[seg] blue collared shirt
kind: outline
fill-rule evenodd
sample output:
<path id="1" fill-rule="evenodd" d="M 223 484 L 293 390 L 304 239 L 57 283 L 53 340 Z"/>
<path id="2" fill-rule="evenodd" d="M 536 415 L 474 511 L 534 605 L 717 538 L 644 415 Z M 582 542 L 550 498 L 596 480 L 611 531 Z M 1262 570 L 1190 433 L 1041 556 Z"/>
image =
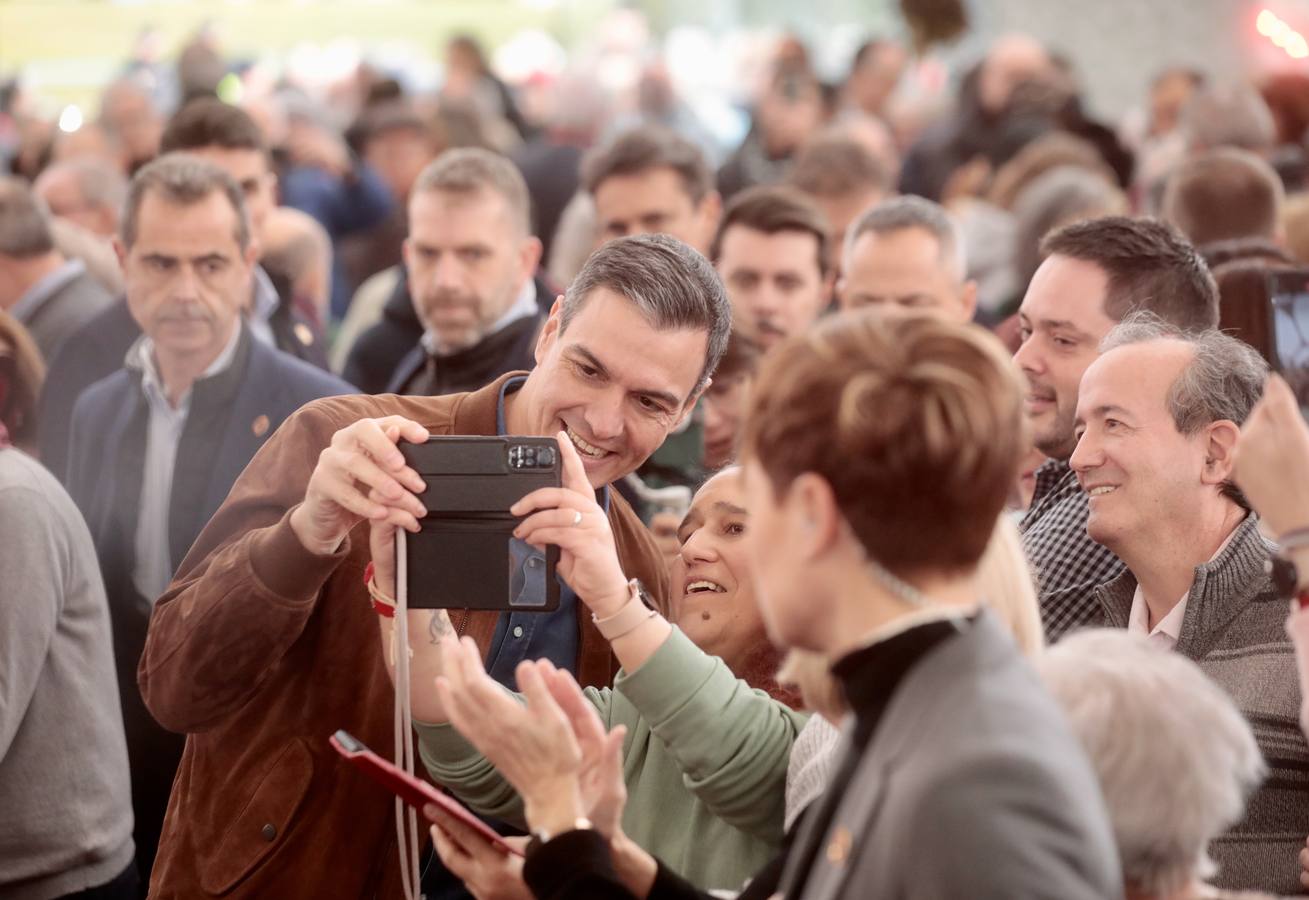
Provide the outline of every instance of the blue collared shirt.
<path id="1" fill-rule="evenodd" d="M 491 645 L 486 671 L 498 682 L 513 690 L 517 690 L 515 669 L 522 660 L 548 659 L 556 666 L 576 674 L 580 641 L 577 613 L 578 596 L 557 576 L 560 587 L 560 603 L 556 610 L 548 613 L 512 612 L 501 615 Z M 510 548 L 516 571 L 510 585 L 519 606 L 527 607 L 545 605 L 545 554 L 522 541 L 513 540 Z M 506 435 L 504 412 L 506 395 L 521 388 L 526 377 L 507 380 L 502 388 L 497 406 L 497 434 Z M 606 485 L 597 494 L 597 500 L 607 513 L 609 506 L 609 489 Z"/>
<path id="2" fill-rule="evenodd" d="M 173 476 L 178 450 L 189 414 L 193 388 L 189 388 L 182 394 L 176 407 L 171 404 L 154 359 L 154 343 L 148 335 L 141 335 L 128 351 L 125 366 L 141 371 L 141 388 L 146 400 L 148 412 L 144 467 L 135 544 L 135 565 L 133 583 L 143 598 L 152 603 L 166 590 L 174 573 L 169 537 L 169 517 L 171 505 Z M 234 360 L 240 339 L 241 327 L 235 327 L 227 344 L 198 380 L 208 378 L 228 369 Z"/>

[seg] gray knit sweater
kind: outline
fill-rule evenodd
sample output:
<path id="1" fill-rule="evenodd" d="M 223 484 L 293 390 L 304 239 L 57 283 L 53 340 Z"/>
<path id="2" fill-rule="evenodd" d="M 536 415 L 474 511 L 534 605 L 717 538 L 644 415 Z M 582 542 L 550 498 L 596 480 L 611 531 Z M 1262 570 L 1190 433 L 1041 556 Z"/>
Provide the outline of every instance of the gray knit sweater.
<path id="1" fill-rule="evenodd" d="M 74 504 L 53 476 L 17 449 L 0 449 L 0 900 L 44 900 L 107 883 L 130 864 L 134 851 L 127 756 L 113 659 L 109 615 L 91 537 Z"/>
<path id="2" fill-rule="evenodd" d="M 1287 895 L 1300 893 L 1298 853 L 1309 834 L 1309 746 L 1299 724 L 1300 692 L 1293 648 L 1285 630 L 1287 604 L 1278 598 L 1263 567 L 1272 549 L 1259 533 L 1257 516 L 1251 514 L 1237 529 L 1231 540 L 1214 560 L 1197 567 L 1175 651 L 1193 660 L 1231 695 L 1251 725 L 1270 772 L 1249 802 L 1244 820 L 1211 844 L 1210 853 L 1221 868 L 1213 883 L 1226 889 L 1256 889 Z M 1129 571 L 1097 589 L 1101 617 L 1090 625 L 1126 627 L 1137 582 Z"/>

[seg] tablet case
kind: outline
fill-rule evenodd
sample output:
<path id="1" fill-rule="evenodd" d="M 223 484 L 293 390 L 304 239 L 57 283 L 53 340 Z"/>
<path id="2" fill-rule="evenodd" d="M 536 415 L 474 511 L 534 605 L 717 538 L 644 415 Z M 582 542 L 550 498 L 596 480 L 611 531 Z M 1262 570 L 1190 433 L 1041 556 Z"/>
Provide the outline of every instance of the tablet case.
<path id="1" fill-rule="evenodd" d="M 509 513 L 510 506 L 538 488 L 562 486 L 562 466 L 556 439 L 547 437 L 490 436 L 436 436 L 421 444 L 400 443 L 399 447 L 409 465 L 422 477 L 428 488 L 420 496 L 427 510 L 417 535 L 400 530 L 397 540 L 397 573 L 404 573 L 408 607 L 548 612 L 559 608 L 559 583 L 555 575 L 559 548 L 547 546 L 544 566 L 530 564 L 529 556 L 541 553 L 513 537 L 512 532 L 522 519 Z M 532 605 L 518 600 L 527 586 L 529 595 L 545 602 Z M 535 578 L 544 580 L 543 591 L 528 582 Z"/>

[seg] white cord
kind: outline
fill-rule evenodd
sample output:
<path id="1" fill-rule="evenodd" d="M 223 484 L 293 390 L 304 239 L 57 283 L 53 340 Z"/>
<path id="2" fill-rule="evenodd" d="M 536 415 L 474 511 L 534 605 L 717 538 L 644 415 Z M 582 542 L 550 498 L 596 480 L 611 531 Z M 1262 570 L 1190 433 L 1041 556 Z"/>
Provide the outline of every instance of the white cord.
<path id="1" fill-rule="evenodd" d="M 414 776 L 414 756 L 409 663 L 411 654 L 408 634 L 407 609 L 407 555 L 404 529 L 397 529 L 395 545 L 396 553 L 396 606 L 392 648 L 396 673 L 394 718 L 396 766 Z M 395 802 L 397 834 L 403 891 L 407 900 L 416 900 L 421 888 L 418 862 L 419 832 L 416 811 L 398 798 Z"/>

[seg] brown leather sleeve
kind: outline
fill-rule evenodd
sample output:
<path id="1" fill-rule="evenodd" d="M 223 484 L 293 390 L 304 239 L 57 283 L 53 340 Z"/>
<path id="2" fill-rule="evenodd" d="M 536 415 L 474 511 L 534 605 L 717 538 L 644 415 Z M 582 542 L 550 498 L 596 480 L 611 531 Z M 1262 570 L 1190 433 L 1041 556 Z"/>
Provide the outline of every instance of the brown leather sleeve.
<path id="1" fill-rule="evenodd" d="M 256 454 L 182 563 L 172 584 L 154 607 L 137 680 L 149 710 L 163 726 L 178 732 L 201 732 L 242 706 L 261 686 L 302 631 L 324 583 L 350 551 L 349 539 L 332 556 L 318 557 L 305 550 L 288 525 L 290 511 L 301 501 L 318 456 L 338 428 L 373 411 L 361 408 L 357 397 L 312 402 L 292 416 Z"/>

